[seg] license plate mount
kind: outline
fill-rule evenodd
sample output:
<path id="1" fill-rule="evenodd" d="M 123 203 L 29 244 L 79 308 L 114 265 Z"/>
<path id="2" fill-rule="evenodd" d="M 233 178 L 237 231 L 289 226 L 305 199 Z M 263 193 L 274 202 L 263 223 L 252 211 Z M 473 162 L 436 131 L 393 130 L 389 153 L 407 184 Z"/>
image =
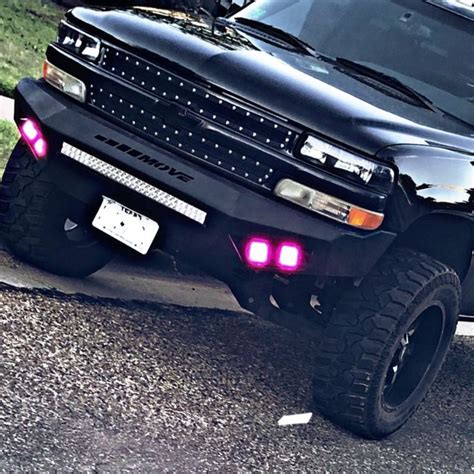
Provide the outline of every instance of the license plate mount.
<path id="1" fill-rule="evenodd" d="M 142 255 L 146 255 L 150 249 L 159 229 L 159 224 L 151 219 L 129 208 L 110 198 L 103 196 L 103 200 L 101 206 L 94 219 L 92 225 L 97 229 L 135 250 Z"/>

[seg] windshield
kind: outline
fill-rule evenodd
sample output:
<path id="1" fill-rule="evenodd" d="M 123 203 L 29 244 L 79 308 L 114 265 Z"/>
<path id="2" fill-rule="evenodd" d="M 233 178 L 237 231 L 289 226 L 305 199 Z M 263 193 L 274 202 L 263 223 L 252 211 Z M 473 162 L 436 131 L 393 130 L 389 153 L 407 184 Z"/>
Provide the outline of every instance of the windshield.
<path id="1" fill-rule="evenodd" d="M 301 39 L 322 54 L 334 57 L 342 57 L 370 66 L 395 77 L 427 97 L 440 108 L 474 125 L 474 21 L 422 0 L 258 0 L 234 16 L 256 20 L 281 29 Z"/>

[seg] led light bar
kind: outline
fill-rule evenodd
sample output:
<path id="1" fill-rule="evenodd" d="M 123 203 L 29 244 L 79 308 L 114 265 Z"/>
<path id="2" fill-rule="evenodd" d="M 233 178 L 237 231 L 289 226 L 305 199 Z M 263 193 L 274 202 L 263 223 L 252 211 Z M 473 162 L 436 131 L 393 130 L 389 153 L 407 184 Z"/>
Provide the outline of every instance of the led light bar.
<path id="1" fill-rule="evenodd" d="M 61 153 L 81 164 L 114 181 L 125 186 L 134 191 L 192 220 L 201 224 L 205 223 L 207 216 L 206 212 L 132 175 L 65 142 L 63 142 Z"/>

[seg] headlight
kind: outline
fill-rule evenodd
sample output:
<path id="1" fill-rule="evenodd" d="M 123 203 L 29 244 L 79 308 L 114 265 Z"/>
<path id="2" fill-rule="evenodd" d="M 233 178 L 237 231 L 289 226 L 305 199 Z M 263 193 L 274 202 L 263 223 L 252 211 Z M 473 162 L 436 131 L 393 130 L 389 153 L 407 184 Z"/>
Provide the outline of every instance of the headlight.
<path id="1" fill-rule="evenodd" d="M 58 33 L 57 44 L 77 55 L 87 60 L 95 61 L 100 57 L 101 44 L 99 40 L 73 27 L 66 22 L 62 21 L 60 24 Z"/>
<path id="2" fill-rule="evenodd" d="M 378 228 L 382 225 L 384 218 L 384 214 L 364 209 L 296 182 L 289 179 L 283 179 L 277 185 L 274 191 L 275 195 L 300 206 L 332 219 L 351 226 L 366 230 L 374 230 Z"/>
<path id="3" fill-rule="evenodd" d="M 86 98 L 86 85 L 80 80 L 53 65 L 46 60 L 43 65 L 43 77 L 45 81 L 62 92 L 81 102 L 85 102 Z"/>
<path id="4" fill-rule="evenodd" d="M 383 192 L 390 192 L 395 179 L 395 173 L 391 168 L 350 153 L 309 135 L 300 151 L 301 155 L 313 164 L 334 174 L 351 180 Z"/>

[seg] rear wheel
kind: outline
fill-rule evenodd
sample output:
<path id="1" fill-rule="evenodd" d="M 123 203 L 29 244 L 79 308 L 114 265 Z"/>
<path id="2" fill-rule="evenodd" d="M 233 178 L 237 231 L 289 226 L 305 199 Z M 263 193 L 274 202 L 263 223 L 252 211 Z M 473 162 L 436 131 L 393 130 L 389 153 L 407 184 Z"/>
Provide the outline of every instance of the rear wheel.
<path id="1" fill-rule="evenodd" d="M 454 270 L 428 256 L 406 249 L 396 249 L 384 258 L 364 281 L 344 294 L 336 306 L 321 342 L 314 381 L 314 400 L 321 412 L 343 427 L 368 438 L 382 438 L 399 429 L 412 415 L 427 393 L 443 363 L 455 331 L 459 309 L 461 289 L 459 278 Z"/>
<path id="2" fill-rule="evenodd" d="M 47 162 L 37 161 L 23 143 L 19 142 L 12 153 L 4 174 L 0 188 L 0 236 L 9 249 L 20 258 L 50 272 L 65 276 L 84 277 L 97 271 L 109 262 L 113 255 L 111 247 L 92 227 L 84 217 L 84 205 L 61 192 L 55 184 L 48 169 Z"/>

